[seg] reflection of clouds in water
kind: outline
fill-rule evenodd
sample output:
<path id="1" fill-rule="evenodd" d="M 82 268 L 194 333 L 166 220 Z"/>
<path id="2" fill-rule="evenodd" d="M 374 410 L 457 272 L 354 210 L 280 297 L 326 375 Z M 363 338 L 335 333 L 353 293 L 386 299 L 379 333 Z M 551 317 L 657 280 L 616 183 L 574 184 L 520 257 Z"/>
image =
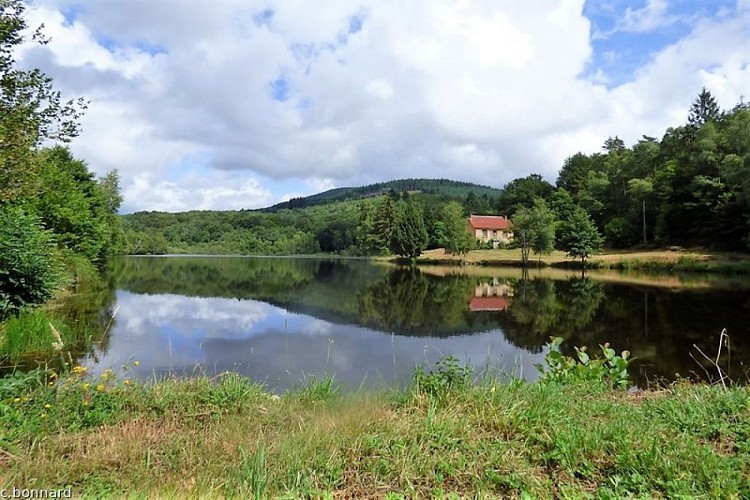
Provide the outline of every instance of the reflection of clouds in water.
<path id="1" fill-rule="evenodd" d="M 122 291 L 117 291 L 117 304 L 121 308 L 118 314 L 117 328 L 127 330 L 130 335 L 147 334 L 156 326 L 180 326 L 184 328 L 200 329 L 212 335 L 228 334 L 232 337 L 241 331 L 249 331 L 258 323 L 266 319 L 272 307 L 265 303 L 253 301 L 241 301 L 217 298 L 187 297 L 179 295 L 143 295 Z"/>
<path id="2" fill-rule="evenodd" d="M 398 336 L 352 325 L 336 324 L 301 314 L 295 314 L 261 302 L 214 298 L 198 298 L 173 295 L 140 295 L 118 291 L 118 304 L 122 307 L 105 353 L 101 353 L 98 364 L 91 362 L 94 374 L 110 367 L 116 368 L 138 358 L 141 366 L 134 368 L 135 376 L 148 378 L 154 374 L 205 372 L 210 375 L 228 370 L 236 371 L 268 385 L 269 389 L 278 390 L 299 385 L 313 376 L 333 375 L 337 382 L 354 389 L 362 385 L 400 385 L 409 381 L 417 363 L 430 367 L 443 356 L 455 356 L 462 362 L 471 363 L 478 372 L 488 367 L 500 373 L 536 379 L 535 363 L 543 362 L 543 354 L 532 354 L 510 344 L 499 329 L 479 334 L 436 338 Z"/>

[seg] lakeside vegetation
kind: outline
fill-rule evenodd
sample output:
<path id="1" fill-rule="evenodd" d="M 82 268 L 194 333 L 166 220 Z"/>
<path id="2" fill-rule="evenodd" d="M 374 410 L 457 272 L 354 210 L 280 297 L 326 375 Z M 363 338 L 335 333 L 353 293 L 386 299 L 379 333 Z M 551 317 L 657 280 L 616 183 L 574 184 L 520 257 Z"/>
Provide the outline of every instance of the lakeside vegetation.
<path id="1" fill-rule="evenodd" d="M 555 186 L 536 175 L 512 181 L 501 190 L 449 181 L 408 180 L 323 194 L 313 199 L 296 199 L 263 211 L 117 214 L 121 201 L 117 171 L 98 179 L 64 145 L 78 134 L 78 119 L 87 106 L 84 100 L 65 102 L 40 70 L 19 70 L 12 55 L 19 44 L 40 38 L 27 30 L 22 0 L 7 0 L 0 11 L 0 316 L 0 355 L 10 373 L 0 379 L 0 476 L 2 487 L 73 487 L 77 496 L 223 496 L 227 497 L 310 496 L 565 496 L 750 496 L 750 390 L 684 383 L 633 394 L 617 389 L 628 382 L 628 358 L 605 348 L 606 362 L 595 362 L 581 349 L 575 359 L 559 354 L 548 358 L 548 374 L 540 383 L 500 380 L 488 375 L 472 381 L 468 370 L 451 360 L 415 374 L 412 386 L 390 392 L 342 395 L 334 379 L 315 380 L 284 395 L 269 394 L 258 384 L 229 372 L 215 378 L 137 382 L 128 377 L 137 360 L 95 378 L 75 362 L 94 345 L 104 349 L 114 312 L 114 291 L 97 268 L 116 253 L 184 253 L 402 255 L 413 260 L 426 249 L 444 247 L 455 260 L 480 261 L 484 255 L 537 254 L 542 262 L 561 258 L 554 245 L 585 262 L 602 244 L 624 248 L 643 245 L 699 245 L 717 249 L 746 250 L 750 196 L 750 109 L 742 102 L 730 111 L 720 111 L 707 90 L 698 97 L 686 125 L 668 130 L 661 141 L 647 137 L 628 149 L 617 137 L 606 140 L 604 154 L 574 155 L 565 162 Z M 250 274 L 207 274 L 206 281 L 221 278 L 226 297 L 264 297 L 294 309 L 293 288 L 307 288 L 304 306 L 415 334 L 441 334 L 440 328 L 464 322 L 477 329 L 487 317 L 469 316 L 461 300 L 441 308 L 460 287 L 446 287 L 415 270 L 371 270 L 372 285 L 357 297 L 344 285 L 334 295 L 317 294 L 308 268 L 285 270 L 261 265 Z M 505 321 L 510 340 L 539 350 L 549 334 L 561 335 L 593 317 L 604 296 L 598 283 L 572 279 L 559 287 L 541 282 L 524 283 L 524 295 Z M 460 224 L 467 213 L 508 214 L 517 225 L 521 250 L 472 250 Z M 134 277 L 126 286 L 150 292 L 162 291 L 176 270 L 167 266 Z M 56 370 L 33 369 L 35 360 L 53 352 Z M 47 301 L 56 294 L 71 294 L 76 307 Z M 385 279 L 401 283 L 400 294 L 383 293 Z M 189 293 L 199 293 L 207 282 L 182 283 Z M 704 266 L 702 259 L 686 260 L 673 265 Z M 532 324 L 530 336 L 513 326 Z M 558 293 L 563 288 L 576 289 L 569 299 Z"/>
<path id="2" fill-rule="evenodd" d="M 60 379 L 41 371 L 0 380 L 0 482 L 6 486 L 72 487 L 75 494 L 90 498 L 108 496 L 265 498 L 270 497 L 444 498 L 509 496 L 527 498 L 578 497 L 745 497 L 750 495 L 750 389 L 677 383 L 663 389 L 632 393 L 615 389 L 628 363 L 610 351 L 611 363 L 595 363 L 594 358 L 548 357 L 547 376 L 537 383 L 499 381 L 488 375 L 472 382 L 468 370 L 447 358 L 428 372 L 418 370 L 410 387 L 383 393 L 341 394 L 332 379 L 312 380 L 298 389 L 279 395 L 267 394 L 261 386 L 235 374 L 141 383 L 128 380 L 128 365 L 118 374 L 108 371 L 95 378 L 79 367 Z"/>

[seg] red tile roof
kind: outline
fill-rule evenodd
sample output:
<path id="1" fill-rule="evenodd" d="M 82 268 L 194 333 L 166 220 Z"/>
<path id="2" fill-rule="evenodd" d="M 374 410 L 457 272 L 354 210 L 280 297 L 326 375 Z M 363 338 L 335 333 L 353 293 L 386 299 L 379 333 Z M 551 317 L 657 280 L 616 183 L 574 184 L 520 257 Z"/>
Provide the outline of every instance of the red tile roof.
<path id="1" fill-rule="evenodd" d="M 469 218 L 469 222 L 473 229 L 505 230 L 512 226 L 512 223 L 504 216 L 491 216 L 471 215 Z"/>
<path id="2" fill-rule="evenodd" d="M 470 311 L 503 311 L 507 309 L 509 305 L 509 299 L 502 297 L 475 297 L 471 299 L 469 306 Z"/>

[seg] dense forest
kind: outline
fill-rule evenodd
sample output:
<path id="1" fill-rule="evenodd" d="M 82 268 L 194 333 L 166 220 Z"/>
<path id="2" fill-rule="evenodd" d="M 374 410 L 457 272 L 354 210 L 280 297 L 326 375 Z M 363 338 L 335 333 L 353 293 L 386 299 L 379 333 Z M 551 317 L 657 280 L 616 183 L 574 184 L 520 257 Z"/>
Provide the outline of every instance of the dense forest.
<path id="1" fill-rule="evenodd" d="M 471 213 L 510 215 L 516 226 L 516 245 L 539 254 L 558 248 L 583 259 L 603 246 L 609 248 L 693 246 L 719 250 L 747 251 L 750 238 L 750 106 L 742 101 L 729 110 L 721 110 L 710 92 L 704 87 L 687 113 L 687 123 L 667 130 L 661 140 L 645 135 L 629 148 L 618 136 L 605 139 L 601 152 L 592 154 L 575 153 L 564 162 L 554 185 L 536 173 L 509 182 L 501 190 L 446 180 L 405 179 L 355 188 L 340 188 L 306 198 L 299 198 L 258 211 L 163 213 L 138 213 L 122 217 L 126 235 L 125 253 L 305 254 L 323 252 L 357 255 L 376 255 L 390 252 L 412 258 L 427 248 L 446 247 L 460 254 L 474 247 L 474 242 L 457 244 L 461 231 L 446 231 L 456 224 L 455 206 L 449 207 L 450 202 L 458 202 L 463 217 Z"/>
<path id="2" fill-rule="evenodd" d="M 411 244 L 413 253 L 423 249 L 445 246 L 446 206 L 458 199 L 478 213 L 492 211 L 492 197 L 485 192 L 478 196 L 471 188 L 465 198 L 461 191 L 453 189 L 429 193 L 416 189 L 400 192 L 391 188 L 383 194 L 292 209 L 280 209 L 269 212 L 260 210 L 222 211 L 196 211 L 180 213 L 143 212 L 122 216 L 125 238 L 124 252 L 128 254 L 201 253 L 216 254 L 267 254 L 276 255 L 330 253 L 353 255 L 380 255 L 390 252 L 407 255 L 409 251 L 402 247 L 416 236 L 417 240 Z M 397 241 L 391 238 L 398 221 L 406 221 L 407 214 L 417 224 L 414 228 L 401 231 L 402 238 Z M 410 181 L 408 188 L 420 187 L 419 181 Z M 454 188 L 454 183 L 436 180 Z M 463 183 L 463 190 L 475 186 Z M 481 186 L 477 186 L 477 192 L 481 192 Z"/>
<path id="3" fill-rule="evenodd" d="M 443 179 L 401 179 L 358 187 L 335 188 L 321 193 L 305 197 L 297 197 L 261 210 L 265 212 L 273 212 L 283 209 L 295 209 L 341 201 L 366 198 L 384 194 L 389 192 L 393 193 L 414 192 L 447 196 L 451 198 L 462 199 L 470 195 L 486 199 L 497 196 L 502 192 L 498 189 L 466 182 Z"/>
<path id="4" fill-rule="evenodd" d="M 64 145 L 78 134 L 78 119 L 87 105 L 82 99 L 63 102 L 60 93 L 53 88 L 52 81 L 38 70 L 19 69 L 13 56 L 15 47 L 27 41 L 46 42 L 38 30 L 30 34 L 23 16 L 25 5 L 22 1 L 5 1 L 0 13 L 0 320 L 25 308 L 45 301 L 61 286 L 75 284 L 76 276 L 93 269 L 94 265 L 122 249 L 120 222 L 117 212 L 121 201 L 118 175 L 115 170 L 98 180 L 84 162 L 75 158 Z"/>

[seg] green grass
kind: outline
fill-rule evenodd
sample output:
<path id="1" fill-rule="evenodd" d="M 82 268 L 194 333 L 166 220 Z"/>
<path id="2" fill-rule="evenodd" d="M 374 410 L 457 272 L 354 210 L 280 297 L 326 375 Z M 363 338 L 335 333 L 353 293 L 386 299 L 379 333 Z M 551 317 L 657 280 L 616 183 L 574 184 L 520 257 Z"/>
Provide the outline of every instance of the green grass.
<path id="1" fill-rule="evenodd" d="M 9 319 L 0 325 L 0 359 L 4 358 L 12 363 L 18 363 L 25 359 L 39 355 L 46 356 L 55 351 L 55 344 L 62 340 L 62 347 L 73 344 L 75 337 L 71 328 L 45 311 L 37 309 L 23 312 L 17 316 Z M 55 331 L 59 334 L 60 339 L 56 338 Z"/>
<path id="2" fill-rule="evenodd" d="M 278 396 L 266 393 L 261 386 L 237 375 L 146 383 L 129 382 L 125 366 L 117 377 L 109 373 L 95 380 L 81 369 L 56 382 L 43 372 L 1 379 L 0 392 L 0 487 L 73 487 L 75 495 L 152 497 L 221 496 L 232 498 L 367 496 L 394 498 L 467 496 L 484 498 L 527 495 L 533 498 L 570 497 L 750 497 L 750 390 L 744 387 L 722 388 L 681 383 L 662 390 L 632 395 L 593 380 L 569 384 L 484 381 L 469 385 L 459 367 L 446 363 L 440 375 L 421 374 L 412 387 L 394 393 L 341 394 L 332 380 L 312 380 L 307 387 Z"/>

